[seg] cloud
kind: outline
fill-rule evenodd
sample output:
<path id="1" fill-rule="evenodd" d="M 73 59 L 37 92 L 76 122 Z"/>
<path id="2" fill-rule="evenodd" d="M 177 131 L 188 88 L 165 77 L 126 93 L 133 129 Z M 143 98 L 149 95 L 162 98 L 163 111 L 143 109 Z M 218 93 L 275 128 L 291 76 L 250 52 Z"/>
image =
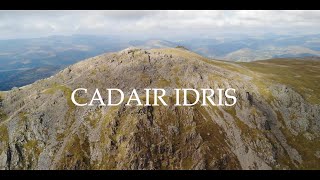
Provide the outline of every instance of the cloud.
<path id="1" fill-rule="evenodd" d="M 191 36 L 195 36 L 198 34 L 205 34 L 209 36 L 215 33 L 231 32 L 232 33 L 263 33 L 267 32 L 292 34 L 297 32 L 306 34 L 317 33 L 320 27 L 320 11 L 0 11 L 0 39 L 10 38 L 31 37 L 55 35 L 84 34 L 111 34 L 139 36 L 176 36 L 180 35 Z"/>

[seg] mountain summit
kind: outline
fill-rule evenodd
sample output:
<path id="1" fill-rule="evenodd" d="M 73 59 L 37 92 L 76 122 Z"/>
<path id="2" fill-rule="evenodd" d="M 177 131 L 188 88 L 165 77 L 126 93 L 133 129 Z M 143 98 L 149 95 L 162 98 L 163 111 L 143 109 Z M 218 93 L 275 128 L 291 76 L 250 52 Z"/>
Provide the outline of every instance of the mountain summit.
<path id="1" fill-rule="evenodd" d="M 119 52 L 103 54 L 72 65 L 49 78 L 37 81 L 33 84 L 1 93 L 0 110 L 0 169 L 7 169 L 302 169 L 320 169 L 320 114 L 318 86 L 320 79 L 319 73 L 320 62 L 310 60 L 271 60 L 246 63 L 239 63 L 211 60 L 184 49 L 176 48 L 146 50 L 131 48 Z M 85 86 L 91 93 L 98 87 L 102 94 L 108 88 L 120 88 L 126 95 L 134 88 L 140 93 L 145 88 L 163 88 L 168 90 L 167 102 L 173 102 L 167 106 L 128 107 L 124 105 L 109 107 L 90 106 L 78 107 L 72 103 L 70 97 L 73 90 Z M 177 107 L 173 106 L 175 97 L 169 91 L 173 88 L 236 88 L 238 101 L 234 107 L 219 106 L 207 106 Z M 79 92 L 76 97 L 81 103 L 90 100 L 91 95 Z M 191 95 L 188 99 L 193 100 Z"/>

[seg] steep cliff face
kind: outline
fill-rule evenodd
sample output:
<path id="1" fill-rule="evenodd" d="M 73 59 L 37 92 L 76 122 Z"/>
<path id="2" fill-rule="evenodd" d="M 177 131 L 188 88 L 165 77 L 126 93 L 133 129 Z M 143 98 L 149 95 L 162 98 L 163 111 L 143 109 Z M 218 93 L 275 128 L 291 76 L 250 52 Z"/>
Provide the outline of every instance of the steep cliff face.
<path id="1" fill-rule="evenodd" d="M 210 60 L 188 51 L 177 49 L 156 49 L 152 50 L 128 49 L 115 53 L 110 53 L 88 59 L 71 66 L 51 77 L 21 88 L 1 93 L 0 112 L 0 169 L 7 169 L 303 169 L 320 169 L 320 109 L 317 99 L 305 96 L 303 88 L 281 82 L 277 77 L 282 75 L 264 72 L 261 63 L 256 65 Z M 77 94 L 77 101 L 84 102 L 89 100 L 95 88 L 99 88 L 102 94 L 106 94 L 105 88 L 120 88 L 128 95 L 134 87 L 142 94 L 144 88 L 163 88 L 167 90 L 169 106 L 143 107 L 121 105 L 113 107 L 76 107 L 70 100 L 71 91 L 80 87 L 87 87 L 89 94 Z M 178 87 L 191 88 L 236 88 L 238 102 L 234 107 L 208 106 L 177 107 L 172 105 L 176 97 L 169 91 Z M 318 71 L 312 68 L 319 68 L 319 63 L 307 68 L 319 79 Z M 310 63 L 306 60 L 304 65 Z"/>

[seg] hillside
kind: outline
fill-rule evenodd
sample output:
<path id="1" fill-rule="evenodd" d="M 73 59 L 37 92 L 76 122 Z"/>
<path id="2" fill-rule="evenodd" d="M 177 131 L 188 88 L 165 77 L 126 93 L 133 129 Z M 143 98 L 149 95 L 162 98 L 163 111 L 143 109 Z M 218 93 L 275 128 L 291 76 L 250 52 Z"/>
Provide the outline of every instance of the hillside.
<path id="1" fill-rule="evenodd" d="M 1 93 L 0 112 L 0 169 L 7 169 L 320 169 L 320 115 L 319 98 L 320 62 L 312 60 L 293 60 L 277 59 L 245 63 L 228 62 L 208 59 L 192 52 L 177 48 L 143 50 L 130 48 L 119 52 L 103 54 L 80 62 L 70 66 L 51 77 L 23 87 Z M 145 88 L 165 88 L 169 92 L 171 88 L 227 88 L 231 87 L 237 89 L 238 102 L 234 107 L 211 106 L 175 107 L 172 102 L 171 106 L 145 107 L 128 106 L 102 107 L 75 107 L 70 99 L 71 91 L 79 87 L 87 87 L 89 92 L 93 92 L 96 87 L 102 90 L 108 88 L 120 88 L 127 94 L 135 87 L 140 93 Z M 77 100 L 82 101 L 90 100 L 89 94 L 77 94 Z M 167 100 L 174 102 L 175 97 L 169 93 Z"/>

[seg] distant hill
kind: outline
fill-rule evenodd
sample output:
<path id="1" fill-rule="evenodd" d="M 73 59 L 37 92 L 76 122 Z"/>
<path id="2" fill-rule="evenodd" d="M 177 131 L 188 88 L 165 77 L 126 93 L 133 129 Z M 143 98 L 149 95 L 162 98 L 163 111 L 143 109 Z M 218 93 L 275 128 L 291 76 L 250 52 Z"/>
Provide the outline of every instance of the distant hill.
<path id="1" fill-rule="evenodd" d="M 128 46 L 127 42 L 122 42 L 120 38 L 108 36 L 79 35 L 73 36 L 53 36 L 41 38 L 27 39 L 0 40 L 0 70 L 5 70 L 23 68 L 31 68 L 40 67 L 48 65 L 58 66 L 69 65 L 79 61 L 79 60 L 84 59 L 106 52 L 119 50 Z"/>
<path id="2" fill-rule="evenodd" d="M 288 47 L 283 47 L 279 48 L 275 47 L 270 47 L 262 49 L 255 50 L 247 48 L 244 48 L 230 53 L 223 57 L 220 57 L 221 59 L 237 61 L 253 61 L 266 59 L 277 58 L 288 58 L 305 57 L 316 56 L 320 57 L 320 51 L 311 50 L 311 49 L 299 46 L 290 46 Z"/>
<path id="3" fill-rule="evenodd" d="M 124 42 L 120 39 L 116 37 L 106 36 L 78 35 L 72 36 L 52 36 L 44 38 L 25 39 L 5 40 L 0 40 L 0 90 L 8 90 L 13 87 L 17 87 L 31 83 L 35 81 L 52 75 L 59 69 L 82 60 L 102 53 L 119 50 L 129 46 L 128 42 Z M 36 71 L 42 68 L 48 69 L 45 71 Z"/>
<path id="4" fill-rule="evenodd" d="M 148 40 L 144 41 L 130 41 L 129 44 L 135 47 L 140 48 L 148 49 L 159 48 L 166 48 L 173 47 L 177 46 L 176 43 L 164 40 Z"/>
<path id="5" fill-rule="evenodd" d="M 194 39 L 182 41 L 178 42 L 184 46 L 191 50 L 200 54 L 207 57 L 232 61 L 252 61 L 280 57 L 295 57 L 316 56 L 320 56 L 320 35 L 316 34 L 317 35 L 293 36 L 285 36 L 275 35 L 257 37 L 245 37 L 237 39 L 233 38 L 200 39 Z"/>

